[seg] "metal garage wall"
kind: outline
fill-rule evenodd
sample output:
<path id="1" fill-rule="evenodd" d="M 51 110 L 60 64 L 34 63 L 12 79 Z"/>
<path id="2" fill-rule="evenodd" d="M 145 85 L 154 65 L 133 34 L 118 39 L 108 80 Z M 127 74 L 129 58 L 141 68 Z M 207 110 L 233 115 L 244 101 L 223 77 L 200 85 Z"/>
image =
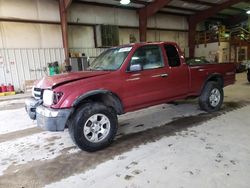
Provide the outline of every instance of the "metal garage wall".
<path id="1" fill-rule="evenodd" d="M 16 90 L 23 90 L 24 86 L 25 80 L 35 80 L 41 78 L 47 74 L 47 63 L 55 61 L 59 61 L 59 65 L 62 65 L 64 58 L 64 52 L 62 48 L 56 48 L 38 49 L 34 48 L 30 49 L 6 49 L 0 48 L 0 84 L 7 84 L 12 83 L 15 87 Z M 105 49 L 99 48 L 79 48 L 75 49 L 70 49 L 71 52 L 78 53 L 84 53 L 88 56 L 93 60 L 97 56 Z"/>

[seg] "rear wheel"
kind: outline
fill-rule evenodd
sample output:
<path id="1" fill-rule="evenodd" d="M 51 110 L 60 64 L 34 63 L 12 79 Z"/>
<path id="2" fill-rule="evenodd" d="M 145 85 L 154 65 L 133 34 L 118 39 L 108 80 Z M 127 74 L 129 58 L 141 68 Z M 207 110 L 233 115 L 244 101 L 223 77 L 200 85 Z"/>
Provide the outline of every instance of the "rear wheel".
<path id="1" fill-rule="evenodd" d="M 117 118 L 116 114 L 113 109 L 106 106 L 100 103 L 87 103 L 82 106 L 78 109 L 76 111 L 70 121 L 69 126 L 69 132 L 72 139 L 79 148 L 86 151 L 94 151 L 99 150 L 106 147 L 111 144 L 116 134 L 117 130 Z"/>
<path id="2" fill-rule="evenodd" d="M 222 87 L 216 82 L 211 82 L 213 81 L 209 82 L 208 82 L 202 92 L 202 93 L 199 98 L 199 104 L 201 109 L 206 111 L 211 112 L 219 110 L 223 102 L 224 94 Z"/>

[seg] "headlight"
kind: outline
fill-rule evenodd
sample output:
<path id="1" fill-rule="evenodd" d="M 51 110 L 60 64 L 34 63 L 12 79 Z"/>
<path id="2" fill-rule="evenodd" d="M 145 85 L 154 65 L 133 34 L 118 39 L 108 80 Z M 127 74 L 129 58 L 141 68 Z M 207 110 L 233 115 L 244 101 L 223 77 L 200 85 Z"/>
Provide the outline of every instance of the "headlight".
<path id="1" fill-rule="evenodd" d="M 49 106 L 53 104 L 57 104 L 61 98 L 63 94 L 62 92 L 55 92 L 51 90 L 44 90 L 43 95 L 43 103 L 48 106 Z"/>
<path id="2" fill-rule="evenodd" d="M 55 93 L 51 90 L 44 90 L 43 95 L 43 102 L 44 104 L 49 106 L 53 104 L 54 94 Z"/>
<path id="3" fill-rule="evenodd" d="M 35 95 L 34 90 L 35 86 L 32 86 L 32 95 L 35 99 Z"/>

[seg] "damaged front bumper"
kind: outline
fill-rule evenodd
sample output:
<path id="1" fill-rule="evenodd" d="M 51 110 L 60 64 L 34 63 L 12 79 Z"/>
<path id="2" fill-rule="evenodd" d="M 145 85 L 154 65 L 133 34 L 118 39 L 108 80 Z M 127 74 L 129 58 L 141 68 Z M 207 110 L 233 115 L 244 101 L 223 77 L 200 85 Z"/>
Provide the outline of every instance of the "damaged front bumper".
<path id="1" fill-rule="evenodd" d="M 52 131 L 62 131 L 65 129 L 67 121 L 72 111 L 72 109 L 54 109 L 43 106 L 41 101 L 37 100 L 33 99 L 35 98 L 30 98 L 25 101 L 25 108 L 30 118 L 34 120 L 36 119 L 37 121 L 37 125 L 45 130 Z"/>
<path id="2" fill-rule="evenodd" d="M 30 99 L 26 99 L 25 102 L 25 109 L 29 116 L 32 120 L 36 120 L 36 108 L 40 105 L 42 104 L 42 100 L 36 100 L 33 98 L 28 98 Z"/>

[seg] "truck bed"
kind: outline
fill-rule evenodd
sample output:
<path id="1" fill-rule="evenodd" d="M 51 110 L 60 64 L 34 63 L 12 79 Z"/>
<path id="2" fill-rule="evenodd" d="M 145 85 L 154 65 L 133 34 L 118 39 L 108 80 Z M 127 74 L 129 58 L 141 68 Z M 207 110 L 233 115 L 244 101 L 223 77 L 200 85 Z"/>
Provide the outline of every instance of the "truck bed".
<path id="1" fill-rule="evenodd" d="M 189 65 L 190 77 L 190 85 L 191 93 L 195 93 L 198 91 L 202 92 L 201 91 L 202 87 L 200 86 L 203 85 L 205 83 L 206 79 L 209 79 L 209 76 L 213 74 L 213 75 L 216 74 L 221 75 L 223 78 L 223 87 L 225 87 L 235 82 L 235 64 L 233 63 L 216 63 L 212 64 L 205 64 L 193 65 Z"/>

